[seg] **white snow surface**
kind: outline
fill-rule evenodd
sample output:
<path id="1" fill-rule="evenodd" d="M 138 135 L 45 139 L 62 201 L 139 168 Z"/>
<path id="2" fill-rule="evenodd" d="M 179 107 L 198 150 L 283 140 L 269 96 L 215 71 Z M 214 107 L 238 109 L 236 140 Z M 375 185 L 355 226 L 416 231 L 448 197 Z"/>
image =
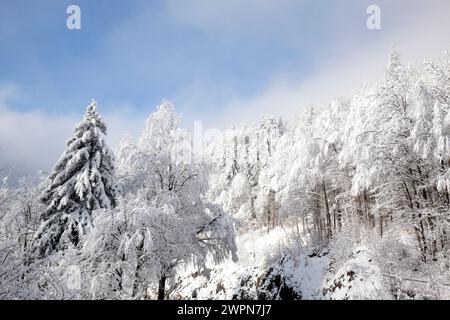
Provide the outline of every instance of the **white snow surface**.
<path id="1" fill-rule="evenodd" d="M 310 252 L 301 249 L 297 252 L 287 251 L 290 230 L 279 227 L 268 233 L 264 230 L 249 230 L 237 236 L 237 241 L 239 261 L 235 263 L 230 260 L 215 266 L 210 263 L 208 271 L 196 272 L 191 266 L 182 271 L 176 279 L 177 284 L 171 294 L 172 299 L 231 299 L 244 286 L 252 298 L 256 299 L 256 287 L 271 267 L 272 268 L 284 257 L 282 267 L 285 284 L 294 289 L 304 299 L 312 300 L 317 299 L 364 299 L 377 298 L 389 295 L 384 285 L 383 279 L 379 268 L 372 257 L 369 249 L 364 246 L 356 247 L 347 261 L 338 268 L 334 269 L 332 253 L 327 250 Z M 251 282 L 250 286 L 241 280 L 249 277 Z"/>
<path id="2" fill-rule="evenodd" d="M 384 286 L 383 277 L 379 267 L 376 264 L 369 249 L 364 246 L 356 248 L 352 253 L 351 258 L 342 265 L 324 284 L 325 299 L 342 300 L 379 299 L 389 294 Z"/>

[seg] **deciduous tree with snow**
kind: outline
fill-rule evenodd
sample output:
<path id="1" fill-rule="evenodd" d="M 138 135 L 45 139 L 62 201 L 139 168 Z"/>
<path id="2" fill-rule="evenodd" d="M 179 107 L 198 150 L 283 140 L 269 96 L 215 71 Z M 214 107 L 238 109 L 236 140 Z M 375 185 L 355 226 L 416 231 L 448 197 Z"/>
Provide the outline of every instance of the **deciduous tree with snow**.
<path id="1" fill-rule="evenodd" d="M 202 164 L 191 164 L 190 140 L 186 131 L 178 127 L 181 118 L 175 113 L 173 104 L 166 101 L 147 119 L 145 128 L 136 142 L 130 141 L 122 143 L 117 155 L 119 172 L 123 185 L 130 192 L 125 196 L 127 205 L 144 222 L 135 225 L 130 232 L 136 236 L 126 235 L 125 260 L 127 256 L 136 258 L 135 271 L 151 267 L 151 272 L 158 280 L 158 299 L 163 299 L 165 295 L 166 280 L 175 275 L 179 266 L 184 263 L 192 263 L 199 268 L 203 268 L 210 253 L 216 263 L 230 255 L 237 260 L 234 236 L 234 225 L 231 218 L 218 206 L 211 203 L 205 196 L 208 187 L 207 180 Z M 154 262 L 150 264 L 143 263 L 147 258 Z"/>

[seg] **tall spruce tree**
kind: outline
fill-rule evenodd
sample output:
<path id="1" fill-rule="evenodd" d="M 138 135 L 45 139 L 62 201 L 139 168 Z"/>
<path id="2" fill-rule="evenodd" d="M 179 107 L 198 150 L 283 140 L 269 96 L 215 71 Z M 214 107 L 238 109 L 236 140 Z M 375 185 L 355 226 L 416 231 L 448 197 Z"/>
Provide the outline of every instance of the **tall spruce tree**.
<path id="1" fill-rule="evenodd" d="M 47 207 L 41 216 L 41 224 L 35 236 L 34 252 L 39 257 L 43 257 L 54 251 L 64 250 L 69 244 L 77 245 L 81 235 L 85 233 L 91 224 L 93 210 L 108 209 L 116 207 L 118 191 L 115 180 L 114 157 L 105 140 L 107 129 L 106 125 L 96 110 L 96 103 L 93 99 L 87 108 L 84 118 L 74 129 L 74 135 L 66 144 L 66 149 L 48 177 L 47 185 L 41 196 L 41 200 Z"/>

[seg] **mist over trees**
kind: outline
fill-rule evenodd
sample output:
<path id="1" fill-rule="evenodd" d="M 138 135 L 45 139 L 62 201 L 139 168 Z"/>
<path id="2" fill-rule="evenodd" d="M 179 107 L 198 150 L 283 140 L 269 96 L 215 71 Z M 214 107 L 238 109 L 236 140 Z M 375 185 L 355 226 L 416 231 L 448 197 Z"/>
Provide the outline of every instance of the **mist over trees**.
<path id="1" fill-rule="evenodd" d="M 191 138 L 186 130 L 179 127 L 180 119 L 172 103 L 165 101 L 145 120 L 145 128 L 137 139 L 124 138 L 114 154 L 105 143 L 106 125 L 97 112 L 95 101 L 89 105 L 83 121 L 77 125 L 65 151 L 46 180 L 37 186 L 23 178 L 19 188 L 11 189 L 5 179 L 0 188 L 0 298 L 58 299 L 162 299 L 175 297 L 177 275 L 190 265 L 200 274 L 210 274 L 211 269 L 227 261 L 238 261 L 239 248 L 236 239 L 260 230 L 269 235 L 279 229 L 296 230 L 288 235 L 290 254 L 294 256 L 300 252 L 332 252 L 335 270 L 342 259 L 348 258 L 349 250 L 362 244 L 376 252 L 377 267 L 392 279 L 416 273 L 434 289 L 447 281 L 449 268 L 450 176 L 450 57 L 447 53 L 416 68 L 403 64 L 399 53 L 393 50 L 386 65 L 384 78 L 377 83 L 365 84 L 352 96 L 335 100 L 326 108 L 320 110 L 311 105 L 301 108 L 293 121 L 267 116 L 255 120 L 255 124 L 234 126 L 222 132 L 222 137 L 203 143 L 203 162 L 192 161 Z M 385 298 L 400 298 L 399 294 L 387 286 Z M 67 287 L 71 279 L 82 279 L 76 285 Z M 430 296 L 439 298 L 441 293 L 436 289 Z"/>

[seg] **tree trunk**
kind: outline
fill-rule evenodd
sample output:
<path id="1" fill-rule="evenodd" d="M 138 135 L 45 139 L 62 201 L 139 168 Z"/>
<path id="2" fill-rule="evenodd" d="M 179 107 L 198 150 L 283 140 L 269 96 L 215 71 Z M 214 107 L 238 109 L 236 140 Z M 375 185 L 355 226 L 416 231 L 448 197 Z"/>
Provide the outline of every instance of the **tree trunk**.
<path id="1" fill-rule="evenodd" d="M 253 195 L 250 189 L 250 195 L 251 211 L 251 219 L 256 219 L 256 214 L 255 210 L 254 201 Z"/>
<path id="2" fill-rule="evenodd" d="M 165 290 L 166 276 L 164 275 L 160 278 L 159 282 L 158 293 L 158 300 L 164 300 L 165 294 Z"/>
<path id="3" fill-rule="evenodd" d="M 336 215 L 337 217 L 337 227 L 340 232 L 342 228 L 342 213 L 341 211 L 339 199 L 337 201 Z M 336 230 L 336 225 L 335 228 Z"/>
<path id="4" fill-rule="evenodd" d="M 442 231 L 441 240 L 441 248 L 442 250 L 446 249 L 448 240 L 447 232 L 444 227 Z M 445 250 L 444 253 L 445 255 Z"/>
<path id="5" fill-rule="evenodd" d="M 324 197 L 325 206 L 326 212 L 327 230 L 327 239 L 331 239 L 332 235 L 332 227 L 330 211 L 329 207 L 328 198 L 326 190 L 325 182 L 323 180 L 322 182 L 322 186 Z"/>
<path id="6" fill-rule="evenodd" d="M 370 227 L 374 228 L 376 227 L 374 214 L 370 212 L 369 203 L 369 196 L 366 190 L 365 190 L 363 194 L 363 205 L 366 217 L 367 217 L 367 220 Z"/>
<path id="7" fill-rule="evenodd" d="M 436 260 L 436 256 L 438 251 L 437 245 L 437 241 L 435 233 L 435 224 L 434 222 L 435 218 L 430 216 L 429 212 L 427 215 L 427 221 L 430 229 L 431 245 L 431 253 L 433 260 Z"/>
<path id="8" fill-rule="evenodd" d="M 380 211 L 379 217 L 379 221 L 380 235 L 381 239 L 383 236 L 383 215 Z"/>
<path id="9" fill-rule="evenodd" d="M 316 235 L 318 244 L 321 244 L 322 240 L 322 226 L 320 213 L 320 209 L 319 200 L 316 191 L 316 193 L 313 197 L 315 205 L 314 212 L 314 218 L 313 216 L 314 222 L 314 226 L 316 231 Z"/>

